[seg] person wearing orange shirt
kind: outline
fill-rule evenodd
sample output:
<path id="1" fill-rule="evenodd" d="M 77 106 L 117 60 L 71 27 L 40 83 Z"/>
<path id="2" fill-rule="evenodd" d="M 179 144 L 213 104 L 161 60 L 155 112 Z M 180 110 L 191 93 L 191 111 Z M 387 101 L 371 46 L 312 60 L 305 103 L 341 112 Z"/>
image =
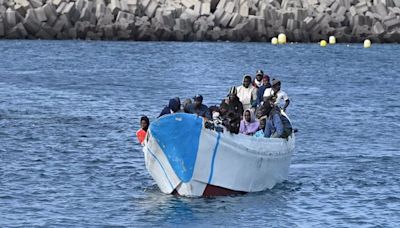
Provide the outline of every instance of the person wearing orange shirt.
<path id="1" fill-rule="evenodd" d="M 147 132 L 150 122 L 148 117 L 146 116 L 142 116 L 140 120 L 140 123 L 141 127 L 136 133 L 137 138 L 139 142 L 143 145 Z"/>

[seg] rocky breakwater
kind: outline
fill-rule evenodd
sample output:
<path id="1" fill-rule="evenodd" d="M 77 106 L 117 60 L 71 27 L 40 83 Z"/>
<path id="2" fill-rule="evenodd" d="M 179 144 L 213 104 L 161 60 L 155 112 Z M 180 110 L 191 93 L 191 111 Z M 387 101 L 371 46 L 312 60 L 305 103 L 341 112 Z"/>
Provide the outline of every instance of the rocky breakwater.
<path id="1" fill-rule="evenodd" d="M 104 40 L 166 40 L 189 41 L 219 40 L 242 41 L 267 41 L 280 33 L 286 33 L 288 41 L 299 42 L 315 42 L 333 35 L 341 42 L 359 42 L 367 38 L 375 42 L 400 42 L 400 0 L 200 0 L 68 0 L 0 0 L 0 38 L 17 39 L 81 39 Z"/>

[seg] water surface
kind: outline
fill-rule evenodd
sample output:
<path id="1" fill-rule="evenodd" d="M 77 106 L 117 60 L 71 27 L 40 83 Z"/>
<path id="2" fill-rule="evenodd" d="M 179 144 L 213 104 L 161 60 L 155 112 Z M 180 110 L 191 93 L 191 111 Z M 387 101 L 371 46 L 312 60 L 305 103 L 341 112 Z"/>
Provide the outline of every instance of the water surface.
<path id="1" fill-rule="evenodd" d="M 322 48 L 315 44 L 287 45 L 278 47 L 260 43 L 189 43 L 46 41 L 1 41 L 0 82 L 0 226 L 72 226 L 77 227 L 100 226 L 170 226 L 203 224 L 207 225 L 289 227 L 333 226 L 338 227 L 363 226 L 396 227 L 400 222 L 400 101 L 399 45 L 375 45 L 370 49 L 363 49 L 361 45 L 338 45 Z M 244 73 L 254 74 L 259 68 L 282 81 L 282 89 L 288 93 L 292 102 L 287 111 L 299 131 L 288 180 L 269 191 L 241 196 L 191 199 L 165 195 L 160 192 L 144 167 L 143 153 L 134 135 L 141 115 L 146 114 L 153 120 L 172 96 L 187 98 L 199 93 L 205 97 L 204 102 L 209 105 L 219 103 L 232 85 L 240 85 Z"/>

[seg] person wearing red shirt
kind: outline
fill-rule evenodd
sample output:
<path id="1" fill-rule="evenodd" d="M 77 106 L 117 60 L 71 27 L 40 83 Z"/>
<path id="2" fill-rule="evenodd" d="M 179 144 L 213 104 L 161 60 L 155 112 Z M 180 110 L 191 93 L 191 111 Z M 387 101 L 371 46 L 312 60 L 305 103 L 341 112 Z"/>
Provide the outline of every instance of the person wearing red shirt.
<path id="1" fill-rule="evenodd" d="M 148 117 L 146 116 L 142 116 L 140 120 L 140 123 L 141 127 L 136 133 L 137 138 L 139 142 L 143 145 L 147 132 L 150 122 Z"/>

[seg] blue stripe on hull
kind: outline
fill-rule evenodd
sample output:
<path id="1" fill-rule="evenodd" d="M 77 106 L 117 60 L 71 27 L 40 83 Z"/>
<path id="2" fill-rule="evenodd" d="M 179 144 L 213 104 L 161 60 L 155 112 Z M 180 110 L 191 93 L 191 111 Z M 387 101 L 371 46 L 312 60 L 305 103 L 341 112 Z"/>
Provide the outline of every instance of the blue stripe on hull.
<path id="1" fill-rule="evenodd" d="M 171 189 L 175 189 L 174 188 L 171 181 L 170 180 L 164 168 L 159 160 L 153 152 L 148 148 L 147 149 L 148 151 L 157 162 L 161 168 L 165 176 L 168 181 L 169 185 L 170 185 Z"/>
<path id="2" fill-rule="evenodd" d="M 219 131 L 218 134 L 216 144 L 214 148 L 213 153 L 211 165 L 210 175 L 209 176 L 208 183 L 211 183 L 213 175 L 214 169 L 214 165 L 215 159 L 219 145 L 221 134 Z"/>

